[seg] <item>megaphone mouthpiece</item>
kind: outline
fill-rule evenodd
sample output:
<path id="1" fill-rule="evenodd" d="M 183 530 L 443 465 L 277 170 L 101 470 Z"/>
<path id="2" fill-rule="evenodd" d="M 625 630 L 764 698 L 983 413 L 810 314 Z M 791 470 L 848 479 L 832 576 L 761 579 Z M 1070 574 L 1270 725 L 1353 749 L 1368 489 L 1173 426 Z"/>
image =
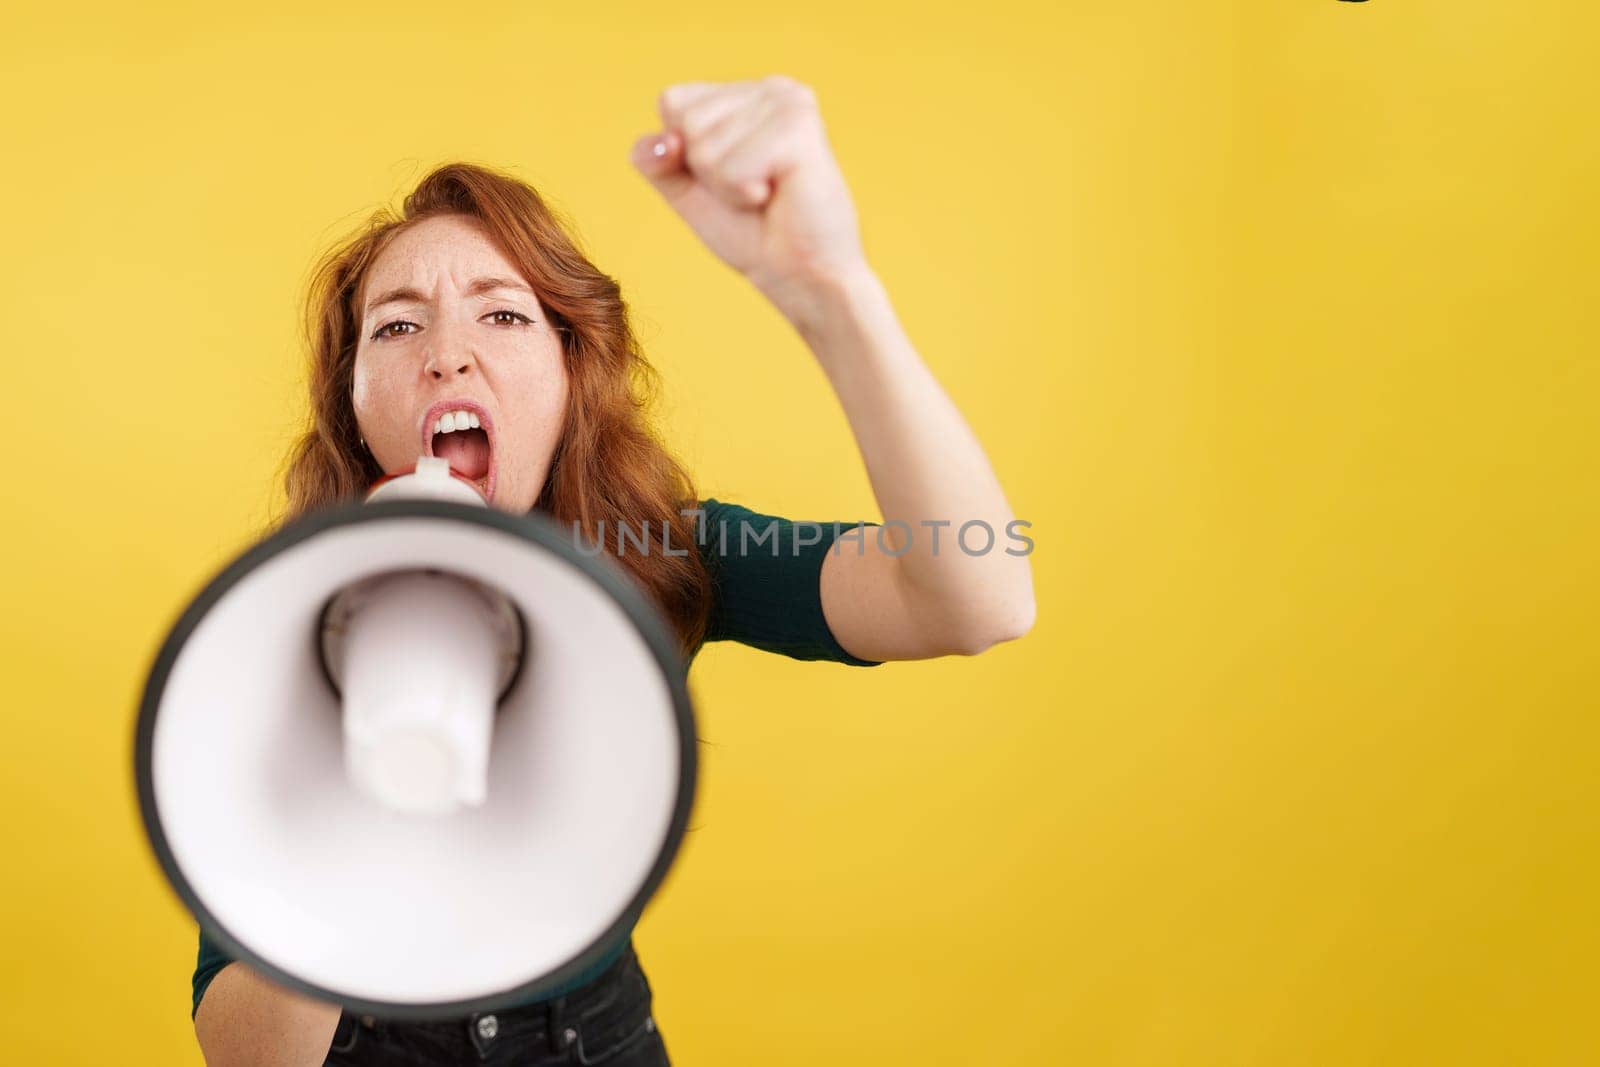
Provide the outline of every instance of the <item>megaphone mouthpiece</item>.
<path id="1" fill-rule="evenodd" d="M 487 506 L 487 499 L 477 480 L 453 469 L 445 458 L 434 456 L 420 456 L 414 467 L 388 474 L 374 482 L 365 496 L 365 502 L 370 503 L 385 500 L 410 499 L 433 499 Z"/>

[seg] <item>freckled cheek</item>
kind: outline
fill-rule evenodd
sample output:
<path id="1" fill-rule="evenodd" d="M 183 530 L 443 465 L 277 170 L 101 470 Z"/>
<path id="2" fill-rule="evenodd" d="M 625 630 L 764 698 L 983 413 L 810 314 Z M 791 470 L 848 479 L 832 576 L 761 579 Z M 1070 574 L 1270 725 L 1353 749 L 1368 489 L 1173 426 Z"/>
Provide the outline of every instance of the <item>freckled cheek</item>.
<path id="1" fill-rule="evenodd" d="M 352 404 L 363 435 L 379 460 L 388 464 L 405 462 L 416 446 L 409 438 L 408 428 L 403 424 L 406 407 L 396 390 L 379 375 L 374 375 L 358 361 L 352 380 Z"/>
<path id="2" fill-rule="evenodd" d="M 568 402 L 567 393 L 568 386 L 562 375 L 554 373 L 539 382 L 530 407 L 529 429 L 531 435 L 547 448 L 552 446 L 563 430 Z"/>
<path id="3" fill-rule="evenodd" d="M 525 479 L 535 479 L 552 454 L 565 424 L 568 386 L 560 367 L 550 367 L 531 372 L 500 394 L 503 427 L 501 460 L 503 474 L 521 483 Z"/>

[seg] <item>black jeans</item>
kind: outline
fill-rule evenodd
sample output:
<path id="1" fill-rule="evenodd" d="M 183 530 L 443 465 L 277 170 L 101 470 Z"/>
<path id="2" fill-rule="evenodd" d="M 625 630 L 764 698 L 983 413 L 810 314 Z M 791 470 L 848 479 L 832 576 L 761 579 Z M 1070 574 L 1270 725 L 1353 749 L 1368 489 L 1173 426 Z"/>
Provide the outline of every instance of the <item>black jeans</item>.
<path id="1" fill-rule="evenodd" d="M 533 1005 L 438 1022 L 420 1023 L 389 1021 L 342 1012 L 324 1067 L 467 1065 L 608 1065 L 612 1067 L 670 1067 L 667 1051 L 652 1014 L 652 992 L 630 941 L 623 955 L 593 982 L 561 997 Z"/>

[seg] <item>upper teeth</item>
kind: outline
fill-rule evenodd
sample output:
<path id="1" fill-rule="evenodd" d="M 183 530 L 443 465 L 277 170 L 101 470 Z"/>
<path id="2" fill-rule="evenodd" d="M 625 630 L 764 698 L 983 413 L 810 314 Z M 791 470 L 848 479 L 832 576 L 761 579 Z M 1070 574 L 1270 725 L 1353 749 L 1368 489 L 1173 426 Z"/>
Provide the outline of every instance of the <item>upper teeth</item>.
<path id="1" fill-rule="evenodd" d="M 472 428 L 480 428 L 481 424 L 479 417 L 470 411 L 460 410 L 445 413 L 436 420 L 433 430 L 434 434 L 445 433 Z"/>

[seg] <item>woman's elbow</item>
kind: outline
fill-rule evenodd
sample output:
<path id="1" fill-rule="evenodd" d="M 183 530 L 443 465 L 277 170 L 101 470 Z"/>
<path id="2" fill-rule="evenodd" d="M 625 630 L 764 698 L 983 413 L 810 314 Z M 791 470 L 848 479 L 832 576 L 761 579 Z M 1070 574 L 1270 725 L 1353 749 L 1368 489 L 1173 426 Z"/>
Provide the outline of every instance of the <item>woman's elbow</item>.
<path id="1" fill-rule="evenodd" d="M 968 613 L 962 625 L 957 628 L 950 643 L 950 653 L 974 657 L 998 644 L 1019 639 L 1031 631 L 1036 618 L 1036 603 L 1030 588 L 983 612 Z"/>

